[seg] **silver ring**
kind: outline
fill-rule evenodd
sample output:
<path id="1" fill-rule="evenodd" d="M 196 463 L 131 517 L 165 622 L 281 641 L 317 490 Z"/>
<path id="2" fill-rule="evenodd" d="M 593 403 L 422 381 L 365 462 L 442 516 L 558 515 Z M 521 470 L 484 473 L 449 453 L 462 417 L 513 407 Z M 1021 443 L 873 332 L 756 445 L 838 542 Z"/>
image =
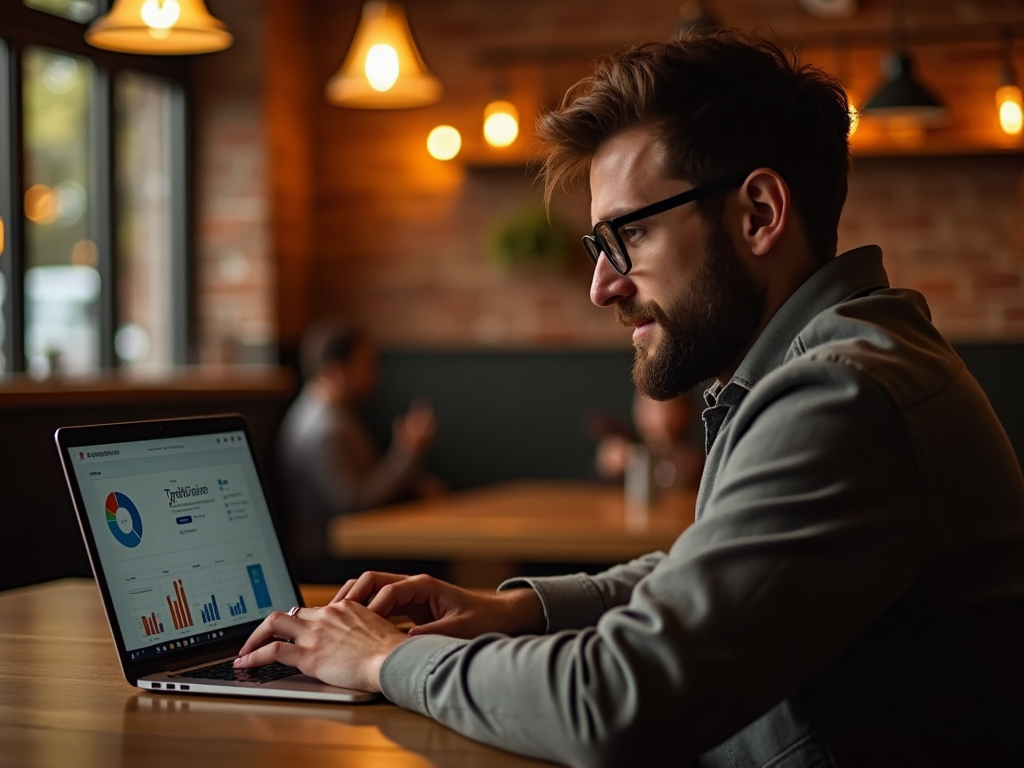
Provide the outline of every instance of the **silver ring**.
<path id="1" fill-rule="evenodd" d="M 290 609 L 287 613 L 288 616 L 296 617 L 301 609 L 301 606 L 297 605 Z"/>

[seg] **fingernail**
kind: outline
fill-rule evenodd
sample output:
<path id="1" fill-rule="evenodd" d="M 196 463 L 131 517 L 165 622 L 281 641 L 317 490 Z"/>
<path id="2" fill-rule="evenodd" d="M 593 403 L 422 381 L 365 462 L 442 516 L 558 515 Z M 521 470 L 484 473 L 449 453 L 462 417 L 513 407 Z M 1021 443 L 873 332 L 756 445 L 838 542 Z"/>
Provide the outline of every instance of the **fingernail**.
<path id="1" fill-rule="evenodd" d="M 240 656 L 234 660 L 233 665 L 234 666 L 238 666 L 242 661 L 245 657 L 246 656 Z"/>

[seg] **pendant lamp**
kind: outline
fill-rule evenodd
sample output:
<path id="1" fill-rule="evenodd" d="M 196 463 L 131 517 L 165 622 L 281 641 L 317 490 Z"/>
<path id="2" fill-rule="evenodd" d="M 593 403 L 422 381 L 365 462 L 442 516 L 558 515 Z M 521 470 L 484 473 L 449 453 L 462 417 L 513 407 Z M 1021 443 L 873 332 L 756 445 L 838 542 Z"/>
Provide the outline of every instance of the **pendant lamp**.
<path id="1" fill-rule="evenodd" d="M 885 81 L 863 108 L 862 113 L 869 116 L 887 118 L 897 117 L 917 119 L 923 125 L 933 127 L 943 124 L 947 117 L 946 110 L 942 102 L 914 77 L 912 59 L 906 53 L 896 52 L 888 55 L 883 62 L 883 70 Z"/>
<path id="2" fill-rule="evenodd" d="M 873 117 L 911 119 L 923 126 L 933 127 L 943 124 L 947 118 L 946 109 L 940 100 L 914 77 L 913 61 L 909 55 L 903 18 L 903 0 L 897 0 L 894 5 L 894 32 L 895 42 L 894 51 L 883 58 L 882 69 L 885 81 L 863 107 L 862 114 Z"/>
<path id="3" fill-rule="evenodd" d="M 327 101 L 338 106 L 371 109 L 382 109 L 424 106 L 438 101 L 441 97 L 443 89 L 439 80 L 429 72 L 420 56 L 410 31 L 403 6 L 399 3 L 377 0 L 372 0 L 363 6 L 362 17 L 347 55 L 341 67 L 328 82 L 325 89 Z"/>
<path id="4" fill-rule="evenodd" d="M 233 38 L 224 24 L 209 13 L 203 0 L 115 0 L 111 10 L 91 24 L 85 34 L 86 41 L 95 47 L 121 52 L 164 55 L 198 54 L 222 50 L 232 45 Z"/>

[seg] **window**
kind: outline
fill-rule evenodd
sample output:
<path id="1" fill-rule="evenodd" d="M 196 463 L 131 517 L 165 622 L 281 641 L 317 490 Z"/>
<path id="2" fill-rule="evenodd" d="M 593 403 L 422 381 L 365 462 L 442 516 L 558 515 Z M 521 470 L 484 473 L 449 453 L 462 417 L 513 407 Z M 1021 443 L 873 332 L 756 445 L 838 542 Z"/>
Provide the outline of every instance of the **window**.
<path id="1" fill-rule="evenodd" d="M 83 40 L 84 26 L 107 6 L 106 0 L 28 0 L 0 4 L 0 349 L 0 373 L 26 372 L 37 378 L 86 375 L 115 366 L 155 372 L 187 361 L 187 193 L 185 125 L 187 61 L 112 53 L 91 48 Z"/>

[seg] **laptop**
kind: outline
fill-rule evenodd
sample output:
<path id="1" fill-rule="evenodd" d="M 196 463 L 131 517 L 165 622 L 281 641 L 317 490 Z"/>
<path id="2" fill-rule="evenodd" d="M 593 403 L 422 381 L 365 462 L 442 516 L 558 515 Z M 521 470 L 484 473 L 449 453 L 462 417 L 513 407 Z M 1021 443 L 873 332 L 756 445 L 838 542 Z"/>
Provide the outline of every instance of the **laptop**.
<path id="1" fill-rule="evenodd" d="M 230 664 L 252 631 L 273 611 L 286 611 L 303 602 L 282 546 L 253 453 L 245 421 L 240 414 L 61 428 L 54 437 L 125 678 L 133 685 L 150 691 L 362 703 L 378 694 L 334 687 L 281 664 L 236 672 Z"/>

